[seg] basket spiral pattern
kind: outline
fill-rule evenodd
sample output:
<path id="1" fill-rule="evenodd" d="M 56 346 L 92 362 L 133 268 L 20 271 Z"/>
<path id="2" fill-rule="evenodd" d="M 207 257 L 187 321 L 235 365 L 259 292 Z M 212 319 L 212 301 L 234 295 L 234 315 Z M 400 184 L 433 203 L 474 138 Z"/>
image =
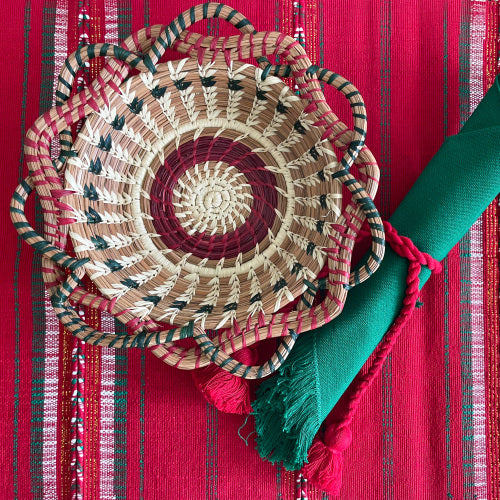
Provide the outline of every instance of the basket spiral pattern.
<path id="1" fill-rule="evenodd" d="M 277 32 L 258 33 L 244 16 L 227 6 L 210 3 L 191 8 L 167 26 L 149 27 L 131 36 L 121 47 L 103 44 L 83 48 L 69 58 L 59 78 L 58 105 L 39 119 L 27 134 L 26 153 L 30 175 L 17 189 L 10 208 L 14 224 L 25 240 L 44 254 L 44 277 L 60 321 L 81 339 L 106 346 L 149 347 L 167 363 L 188 370 L 212 362 L 240 377 L 259 378 L 272 372 L 285 360 L 298 334 L 328 322 L 341 312 L 348 289 L 373 274 L 383 256 L 384 230 L 372 200 L 378 184 L 378 167 L 365 144 L 366 116 L 359 91 L 339 75 L 312 65 L 302 47 L 293 39 Z M 93 330 L 80 319 L 73 306 L 82 304 L 110 312 L 129 328 L 126 336 Z M 230 357 L 232 352 L 268 337 L 281 337 L 277 351 L 263 366 L 247 366 Z M 350 131 L 333 113 L 324 100 L 319 79 L 336 87 L 348 97 L 354 114 L 354 131 Z M 225 18 L 243 32 L 238 36 L 216 39 L 185 30 L 193 22 L 211 17 Z M 72 85 L 79 67 L 96 56 L 112 56 L 90 88 L 72 95 Z M 355 237 L 366 218 L 373 240 L 371 256 L 351 273 L 350 262 Z M 26 220 L 23 203 L 36 186 L 45 216 L 45 235 L 37 235 Z M 56 134 L 61 140 L 61 156 L 53 165 L 47 153 Z M 176 61 L 158 62 L 168 46 L 189 56 Z M 301 94 L 294 94 L 281 77 L 293 76 Z M 85 289 L 84 274 L 93 281 L 100 293 L 96 296 Z M 267 55 L 283 58 L 285 65 L 271 65 Z M 80 120 L 82 127 L 74 139 L 70 129 Z M 177 342 L 193 336 L 196 348 Z M 359 180 L 350 173 L 350 167 L 356 163 Z M 255 56 L 258 66 L 242 61 Z M 345 153 L 339 160 L 335 150 Z M 72 246 L 74 258 L 67 253 Z"/>

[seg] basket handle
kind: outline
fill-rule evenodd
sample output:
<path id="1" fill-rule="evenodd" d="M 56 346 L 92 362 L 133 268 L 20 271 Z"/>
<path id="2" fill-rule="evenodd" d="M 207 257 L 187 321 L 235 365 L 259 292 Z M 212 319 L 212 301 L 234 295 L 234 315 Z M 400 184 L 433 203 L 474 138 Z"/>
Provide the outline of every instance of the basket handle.
<path id="1" fill-rule="evenodd" d="M 34 191 L 33 180 L 28 176 L 17 187 L 10 202 L 10 213 L 13 224 L 19 235 L 38 252 L 61 267 L 69 271 L 69 276 L 51 290 L 51 301 L 57 316 L 63 325 L 69 329 L 75 336 L 91 344 L 98 344 L 111 347 L 139 347 L 170 342 L 174 338 L 175 330 L 156 331 L 152 332 L 143 331 L 129 335 L 117 335 L 113 333 L 101 332 L 92 328 L 82 320 L 68 299 L 76 288 L 82 286 L 81 280 L 85 273 L 84 265 L 88 262 L 89 258 L 75 259 L 61 249 L 54 246 L 35 231 L 28 221 L 25 212 L 25 205 L 28 198 Z M 99 302 L 109 313 L 113 314 L 114 302 L 103 298 Z"/>
<path id="2" fill-rule="evenodd" d="M 50 259 L 60 266 L 72 272 L 76 271 L 89 261 L 89 259 L 76 259 L 70 256 L 61 249 L 56 247 L 37 233 L 28 222 L 25 214 L 24 207 L 28 197 L 33 191 L 34 186 L 31 178 L 27 177 L 18 185 L 11 200 L 10 209 L 11 220 L 19 235 L 31 246 L 45 257 Z"/>
<path id="3" fill-rule="evenodd" d="M 250 366 L 240 362 L 230 356 L 221 349 L 221 346 L 216 346 L 206 333 L 204 329 L 199 326 L 195 326 L 193 330 L 193 336 L 205 357 L 222 369 L 234 375 L 247 379 L 259 379 L 267 376 L 276 371 L 286 359 L 292 348 L 298 336 L 293 330 L 288 330 L 288 335 L 282 338 L 276 351 L 267 362 L 261 365 Z"/>
<path id="4" fill-rule="evenodd" d="M 156 73 L 156 65 L 164 54 L 166 49 L 172 46 L 174 41 L 179 38 L 181 33 L 189 27 L 199 21 L 205 19 L 220 18 L 227 21 L 242 32 L 251 34 L 257 32 L 251 23 L 245 16 L 235 9 L 223 4 L 212 2 L 208 2 L 203 4 L 199 4 L 183 12 L 166 27 L 163 33 L 159 35 L 148 53 L 144 56 L 143 61 L 145 65 L 153 74 Z"/>

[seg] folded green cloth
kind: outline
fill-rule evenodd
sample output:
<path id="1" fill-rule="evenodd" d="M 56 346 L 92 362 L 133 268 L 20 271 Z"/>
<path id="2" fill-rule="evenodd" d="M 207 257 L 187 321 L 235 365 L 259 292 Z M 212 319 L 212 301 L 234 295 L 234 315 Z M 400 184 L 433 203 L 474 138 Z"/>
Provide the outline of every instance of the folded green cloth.
<path id="1" fill-rule="evenodd" d="M 300 335 L 290 355 L 276 376 L 262 383 L 253 404 L 259 453 L 273 462 L 282 462 L 287 469 L 299 469 L 307 458 L 307 452 L 318 429 L 389 328 L 399 312 L 405 292 L 408 262 L 387 248 L 383 262 L 376 274 L 366 282 L 350 291 L 342 314 L 330 323 L 312 332 Z M 428 165 L 389 221 L 400 234 L 409 237 L 421 251 L 428 253 L 438 260 L 442 260 L 477 219 L 500 190 L 500 75 L 479 106 L 458 134 L 447 139 Z M 426 267 L 420 274 L 420 287 L 429 279 L 430 272 Z"/>

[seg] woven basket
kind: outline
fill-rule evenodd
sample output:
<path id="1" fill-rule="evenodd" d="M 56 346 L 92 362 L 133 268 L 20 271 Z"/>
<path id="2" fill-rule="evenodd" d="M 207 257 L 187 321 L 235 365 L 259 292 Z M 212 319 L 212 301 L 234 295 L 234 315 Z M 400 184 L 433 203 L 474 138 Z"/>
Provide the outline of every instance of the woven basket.
<path id="1" fill-rule="evenodd" d="M 21 237 L 43 254 L 44 278 L 60 321 L 79 338 L 90 343 L 116 347 L 150 347 L 164 362 L 186 370 L 214 363 L 238 376 L 257 379 L 274 371 L 288 355 L 298 333 L 321 326 L 341 313 L 348 289 L 374 273 L 385 251 L 383 227 L 372 200 L 377 188 L 379 172 L 375 160 L 364 144 L 367 115 L 359 92 L 341 76 L 311 64 L 299 42 L 279 32 L 257 32 L 244 16 L 227 6 L 208 2 L 183 13 L 169 25 L 143 29 L 118 46 L 103 44 L 85 46 L 69 57 L 60 76 L 57 105 L 38 119 L 28 132 L 24 151 L 31 175 L 16 189 L 11 206 L 12 219 Z M 263 366 L 246 366 L 230 356 L 240 348 L 270 337 L 282 337 L 276 352 Z M 95 331 L 75 311 L 77 303 L 109 312 L 128 327 L 128 335 Z M 350 131 L 327 106 L 319 81 L 332 85 L 346 96 L 353 110 L 354 128 Z M 185 30 L 196 21 L 216 17 L 225 19 L 242 31 L 240 36 L 213 38 Z M 351 272 L 350 265 L 355 237 L 366 218 L 372 234 L 372 252 L 362 266 Z M 74 76 L 91 58 L 110 56 L 95 82 L 72 95 Z M 36 186 L 46 221 L 44 238 L 36 234 L 26 219 L 23 204 Z M 174 62 L 158 63 L 168 46 L 189 57 Z M 59 135 L 61 151 L 54 163 L 50 157 L 51 142 Z M 88 292 L 83 280 L 85 273 L 100 290 L 98 295 Z M 198 347 L 183 347 L 176 341 L 193 336 Z M 299 96 L 286 86 L 281 77 L 293 77 Z M 281 58 L 286 64 L 272 65 L 266 56 Z M 79 121 L 82 126 L 74 141 L 71 130 Z M 349 170 L 354 163 L 359 173 L 359 181 Z M 242 62 L 255 57 L 259 66 Z M 345 153 L 339 161 L 334 148 Z"/>

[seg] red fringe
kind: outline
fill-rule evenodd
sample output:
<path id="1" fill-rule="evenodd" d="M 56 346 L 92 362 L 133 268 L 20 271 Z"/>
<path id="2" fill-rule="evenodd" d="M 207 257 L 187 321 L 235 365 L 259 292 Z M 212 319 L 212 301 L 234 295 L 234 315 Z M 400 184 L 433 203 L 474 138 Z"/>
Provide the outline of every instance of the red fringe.
<path id="1" fill-rule="evenodd" d="M 342 483 L 343 451 L 349 446 L 352 439 L 352 435 L 349 427 L 345 425 L 331 424 L 327 429 L 324 435 L 323 440 L 316 436 L 308 452 L 308 461 L 303 467 L 301 472 L 308 481 L 322 490 L 330 494 L 335 496 L 339 495 Z"/>
<path id="2" fill-rule="evenodd" d="M 250 389 L 249 382 L 245 379 L 235 376 L 211 363 L 209 366 L 192 371 L 192 376 L 196 386 L 210 404 L 212 404 L 219 410 L 226 413 L 243 414 L 241 415 L 249 414 L 252 410 L 250 402 Z M 239 361 L 249 365 L 253 365 L 256 357 L 256 352 L 250 348 L 243 348 L 232 356 Z"/>

